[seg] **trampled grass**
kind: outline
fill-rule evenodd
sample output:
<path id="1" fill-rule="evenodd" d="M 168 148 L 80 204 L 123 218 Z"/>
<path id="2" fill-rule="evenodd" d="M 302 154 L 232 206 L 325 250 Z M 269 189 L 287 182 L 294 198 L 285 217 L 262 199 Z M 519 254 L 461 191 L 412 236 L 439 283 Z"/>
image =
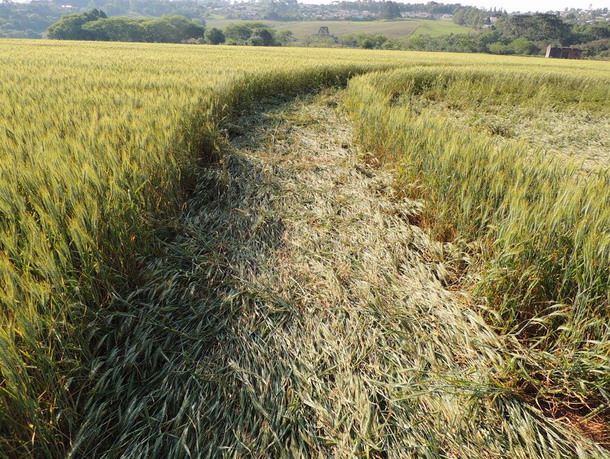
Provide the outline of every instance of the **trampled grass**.
<path id="1" fill-rule="evenodd" d="M 129 296 L 114 300 L 123 304 L 119 311 L 104 310 L 99 353 L 82 425 L 75 437 L 73 456 L 170 456 L 214 457 L 218 455 L 268 457 L 502 457 L 604 457 L 603 450 L 540 413 L 534 406 L 498 384 L 505 377 L 506 341 L 494 333 L 474 310 L 466 306 L 464 295 L 440 287 L 449 274 L 438 257 L 447 247 L 430 239 L 423 230 L 410 224 L 421 212 L 421 203 L 399 197 L 391 172 L 364 166 L 354 151 L 350 126 L 332 94 L 301 99 L 240 119 L 240 128 L 218 164 L 204 169 L 183 216 L 176 221 L 176 235 L 144 269 L 145 285 Z"/>
<path id="2" fill-rule="evenodd" d="M 105 317 L 123 321 L 130 313 L 123 299 L 143 285 L 142 267 L 176 235 L 174 221 L 200 176 L 197 170 L 211 160 L 224 138 L 220 126 L 262 98 L 279 95 L 290 96 L 344 83 L 357 73 L 402 66 L 489 65 L 499 75 L 524 71 L 535 64 L 540 80 L 548 73 L 574 74 L 575 93 L 583 95 L 582 107 L 593 110 L 606 94 L 596 82 L 608 75 L 605 65 L 589 62 L 558 63 L 535 59 L 350 50 L 268 49 L 229 47 L 11 41 L 0 41 L 0 262 L 2 279 L 0 287 L 0 452 L 10 456 L 60 456 L 68 450 L 86 420 L 81 417 L 95 379 L 94 363 L 113 351 L 112 342 L 100 342 L 99 330 L 106 330 Z M 573 322 L 587 316 L 587 329 L 573 327 L 561 335 L 586 368 L 604 371 L 603 350 L 607 341 L 594 340 L 603 330 L 599 309 L 589 316 L 591 304 L 608 285 L 599 277 L 608 258 L 596 235 L 604 233 L 604 201 L 594 201 L 586 215 L 576 214 L 570 217 L 578 223 L 578 245 L 587 248 L 584 257 L 571 258 L 560 289 L 568 307 L 576 292 L 582 307 L 558 309 L 554 317 L 568 314 Z M 376 125 L 393 112 L 384 103 L 387 95 L 374 86 L 368 112 L 361 115 L 389 139 L 412 133 L 401 124 L 405 118 L 388 118 L 388 125 Z M 559 211 L 550 226 L 533 220 L 533 215 L 516 216 L 514 222 L 525 222 L 523 231 L 548 231 L 549 269 L 564 266 L 554 261 L 566 256 L 552 252 L 563 228 L 570 230 Z M 501 302 L 503 318 L 518 319 L 523 284 L 511 284 L 510 277 L 498 277 L 505 282 L 508 302 Z M 540 160 L 526 183 L 566 177 Z M 463 212 L 468 227 L 483 228 L 487 219 L 479 207 Z M 589 200 L 587 184 L 564 197 L 567 208 Z M 514 231 L 496 232 L 499 247 L 511 247 Z M 142 347 L 163 341 L 158 329 L 152 329 L 153 336 L 143 337 Z M 593 373 L 583 393 L 590 394 L 594 384 L 607 384 Z M 608 189 L 604 176 L 590 178 L 603 191 Z M 438 138 L 436 123 L 425 127 L 430 138 Z M 404 153 L 404 144 L 396 143 L 390 153 L 398 156 Z M 182 333 L 170 323 L 164 323 L 160 331 Z M 494 182 L 489 175 L 480 179 L 480 188 Z M 584 292 L 577 290 L 583 277 L 590 288 Z M 207 308 L 193 314 L 202 323 Z M 107 441 L 98 430 L 90 438 Z M 554 199 L 566 189 L 554 187 Z M 113 396 L 110 383 L 105 389 L 110 400 Z M 590 87 L 577 86 L 581 81 L 593 82 Z M 552 282 L 541 291 L 557 289 Z M 530 196 L 517 195 L 514 199 L 529 200 Z M 460 146 L 471 140 L 458 138 Z M 536 216 L 547 210 L 535 208 Z M 507 214 L 518 208 L 508 206 Z"/>
<path id="3" fill-rule="evenodd" d="M 7 454 L 23 454 L 22 448 L 53 455 L 67 447 L 79 402 L 81 372 L 90 357 L 83 331 L 97 310 L 107 303 L 114 289 L 129 289 L 138 284 L 139 256 L 155 251 L 155 228 L 178 211 L 192 180 L 193 165 L 209 159 L 218 131 L 217 122 L 266 93 L 295 93 L 343 82 L 355 72 L 372 68 L 367 56 L 359 53 L 331 52 L 323 59 L 313 52 L 289 50 L 263 50 L 251 55 L 253 49 L 141 45 L 2 41 L 0 55 L 0 152 L 2 224 L 0 234 L 2 277 L 0 328 L 0 370 L 2 381 L 1 443 Z M 372 67 L 392 64 L 396 55 L 386 54 Z"/>
<path id="4" fill-rule="evenodd" d="M 499 145 L 504 142 L 525 141 L 531 150 L 541 150 L 548 156 L 567 159 L 581 165 L 584 171 L 606 167 L 610 161 L 610 138 L 606 134 L 610 129 L 610 117 L 605 113 L 593 113 L 587 110 L 577 109 L 566 111 L 559 107 L 547 107 L 543 109 L 531 106 L 524 107 L 503 105 L 499 100 L 498 104 L 485 107 L 462 107 L 454 105 L 443 100 L 423 102 L 427 112 L 438 114 L 452 119 L 456 122 L 480 132 L 491 134 Z"/>
<path id="5" fill-rule="evenodd" d="M 477 68 L 420 68 L 366 76 L 353 80 L 350 89 L 354 119 L 359 126 L 361 139 L 382 160 L 397 163 L 406 194 L 425 198 L 429 203 L 427 220 L 438 236 L 452 240 L 477 241 L 475 274 L 477 291 L 489 302 L 489 317 L 505 333 L 514 333 L 530 346 L 528 358 L 514 363 L 512 384 L 552 412 L 574 415 L 592 412 L 607 419 L 610 368 L 605 357 L 610 347 L 608 324 L 610 301 L 610 163 L 604 158 L 588 168 L 588 174 L 578 173 L 578 163 L 545 152 L 523 141 L 495 142 L 493 133 L 478 129 L 468 129 L 463 123 L 449 117 L 452 111 L 531 110 L 542 116 L 550 112 L 584 113 L 592 120 L 607 118 L 610 105 L 610 73 L 536 70 L 515 70 L 500 77 L 497 70 Z M 440 102 L 453 110 L 446 113 L 436 107 Z M 599 70 L 606 70 L 607 64 L 600 64 Z M 608 436 L 608 425 L 601 430 Z M 588 138 L 579 140 L 585 146 Z"/>

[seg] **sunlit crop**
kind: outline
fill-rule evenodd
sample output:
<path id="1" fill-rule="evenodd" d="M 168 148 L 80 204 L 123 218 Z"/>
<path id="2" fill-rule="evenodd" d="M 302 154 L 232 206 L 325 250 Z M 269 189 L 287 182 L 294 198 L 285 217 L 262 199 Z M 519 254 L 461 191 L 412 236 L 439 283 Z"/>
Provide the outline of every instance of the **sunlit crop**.
<path id="1" fill-rule="evenodd" d="M 436 235 L 446 240 L 467 242 L 478 266 L 471 271 L 475 289 L 489 304 L 489 318 L 503 333 L 513 333 L 530 347 L 530 359 L 512 362 L 513 383 L 525 392 L 530 384 L 537 388 L 536 399 L 543 403 L 564 403 L 573 410 L 597 408 L 597 414 L 607 413 L 610 367 L 605 357 L 610 349 L 608 322 L 610 303 L 610 163 L 607 150 L 598 156 L 587 157 L 577 150 L 590 139 L 574 138 L 568 156 L 548 153 L 536 137 L 545 135 L 544 127 L 526 136 L 502 134 L 515 128 L 510 122 L 510 112 L 529 113 L 532 119 L 552 118 L 560 114 L 566 119 L 563 132 L 577 132 L 582 119 L 589 119 L 600 144 L 608 137 L 601 127 L 610 112 L 610 75 L 607 64 L 600 63 L 598 70 L 545 69 L 538 67 L 508 71 L 500 67 L 447 68 L 417 68 L 359 76 L 350 83 L 350 104 L 361 141 L 382 161 L 397 164 L 403 190 L 410 196 L 427 200 L 426 221 Z M 502 120 L 492 131 L 483 121 L 470 127 L 451 115 L 457 112 Z"/>
<path id="2" fill-rule="evenodd" d="M 142 257 L 154 254 L 172 230 L 171 220 L 181 209 L 197 177 L 196 170 L 211 161 L 224 138 L 223 123 L 249 109 L 254 101 L 270 97 L 288 97 L 332 86 L 341 86 L 357 74 L 405 67 L 417 69 L 359 77 L 350 86 L 351 106 L 365 146 L 399 162 L 404 178 L 421 184 L 421 195 L 432 201 L 434 218 L 466 239 L 484 239 L 487 263 L 480 289 L 509 328 L 519 326 L 554 350 L 560 348 L 577 356 L 563 372 L 588 364 L 597 376 L 576 390 L 569 375 L 564 376 L 574 394 L 595 392 L 597 402 L 605 404 L 610 372 L 604 359 L 609 347 L 607 324 L 610 253 L 610 195 L 607 171 L 581 179 L 564 163 L 550 164 L 544 157 L 517 144 L 498 150 L 486 135 L 461 130 L 444 117 L 413 114 L 414 100 L 443 99 L 459 105 L 501 97 L 504 104 L 556 105 L 607 114 L 610 88 L 607 65 L 589 62 L 551 63 L 547 61 L 461 55 L 284 48 L 267 49 L 198 46 L 1 41 L 0 54 L 0 452 L 14 456 L 28 454 L 55 456 L 68 451 L 87 390 L 84 371 L 92 360 L 97 313 L 111 303 L 111 299 L 138 286 Z M 453 75 L 457 66 L 485 66 L 485 71 L 470 67 Z M 530 62 L 537 62 L 535 78 L 530 79 Z"/>

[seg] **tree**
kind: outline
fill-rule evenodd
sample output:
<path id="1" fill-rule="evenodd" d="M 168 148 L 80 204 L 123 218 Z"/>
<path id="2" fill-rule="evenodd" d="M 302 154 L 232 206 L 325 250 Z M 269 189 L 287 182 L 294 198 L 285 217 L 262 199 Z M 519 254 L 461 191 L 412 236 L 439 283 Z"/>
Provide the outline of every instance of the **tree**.
<path id="1" fill-rule="evenodd" d="M 496 42 L 488 45 L 488 49 L 490 53 L 495 54 L 502 54 L 500 55 L 513 54 L 514 50 L 508 45 L 503 44 L 500 42 Z"/>
<path id="2" fill-rule="evenodd" d="M 538 13 L 533 15 L 521 15 L 505 16 L 498 20 L 496 24 L 497 29 L 505 36 L 510 39 L 523 38 L 536 42 L 555 42 L 561 44 L 570 44 L 573 37 L 571 27 L 554 14 L 542 14 Z"/>
<path id="3" fill-rule="evenodd" d="M 251 37 L 248 40 L 248 44 L 255 46 L 276 46 L 277 44 L 274 39 L 273 36 L 269 30 L 265 28 L 260 28 L 253 30 Z"/>
<path id="4" fill-rule="evenodd" d="M 479 43 L 484 46 L 497 42 L 501 40 L 502 36 L 500 32 L 496 30 L 490 30 L 483 33 L 479 36 Z"/>
<path id="5" fill-rule="evenodd" d="M 573 31 L 575 34 L 576 42 L 581 43 L 603 39 L 610 39 L 610 24 L 604 24 L 598 23 L 596 24 L 584 24 L 574 27 Z"/>
<path id="6" fill-rule="evenodd" d="M 92 39 L 91 34 L 82 28 L 86 23 L 107 18 L 106 14 L 102 10 L 94 9 L 88 12 L 80 14 L 72 14 L 64 16 L 58 21 L 50 26 L 47 32 L 48 38 L 55 39 L 80 40 L 88 40 Z"/>
<path id="7" fill-rule="evenodd" d="M 220 44 L 225 42 L 225 34 L 220 29 L 216 28 L 211 28 L 206 30 L 204 36 L 205 42 L 209 44 Z"/>
<path id="8" fill-rule="evenodd" d="M 457 24 L 479 29 L 489 21 L 490 12 L 473 7 L 464 7 L 458 9 L 455 13 L 453 18 L 453 22 L 457 23 Z"/>
<path id="9" fill-rule="evenodd" d="M 176 43 L 193 38 L 203 37 L 204 27 L 182 16 L 170 15 L 163 16 L 158 19 L 146 19 L 122 17 L 107 18 L 103 11 L 94 10 L 83 14 L 65 16 L 49 28 L 48 33 L 49 38 L 79 40 L 123 41 L 132 42 L 163 42 Z"/>
<path id="10" fill-rule="evenodd" d="M 301 18 L 299 7 L 297 0 L 263 0 L 260 4 L 266 5 L 266 9 L 264 18 L 270 20 L 281 20 L 285 21 L 290 20 L 297 20 Z"/>
<path id="11" fill-rule="evenodd" d="M 66 40 L 85 40 L 89 38 L 85 31 L 83 33 L 82 27 L 86 21 L 82 15 L 78 14 L 73 14 L 62 17 L 58 22 L 51 25 L 48 30 L 47 33 L 48 38 L 53 39 Z"/>
<path id="12" fill-rule="evenodd" d="M 395 2 L 391 1 L 387 1 L 382 3 L 378 15 L 378 19 L 387 19 L 389 20 L 401 17 L 401 13 L 399 5 Z"/>
<path id="13" fill-rule="evenodd" d="M 195 38 L 203 37 L 205 29 L 202 25 L 196 23 L 183 16 L 175 15 L 163 15 L 160 19 L 170 24 L 176 28 L 179 41 Z"/>
<path id="14" fill-rule="evenodd" d="M 83 26 L 83 30 L 87 31 L 91 36 L 91 40 L 108 41 L 139 42 L 145 41 L 145 31 L 141 24 L 141 21 L 123 17 L 116 17 L 114 18 L 101 19 L 87 23 Z"/>
<path id="15" fill-rule="evenodd" d="M 540 50 L 536 45 L 529 40 L 523 37 L 521 37 L 512 41 L 509 46 L 515 54 L 521 54 L 526 55 L 537 54 Z"/>
<path id="16" fill-rule="evenodd" d="M 351 41 L 357 46 L 366 49 L 380 49 L 387 40 L 387 38 L 380 34 L 375 35 L 371 34 L 359 34 Z"/>
<path id="17" fill-rule="evenodd" d="M 432 39 L 428 36 L 420 35 L 412 35 L 406 40 L 405 45 L 406 49 L 423 51 L 421 50 L 427 50 L 429 41 Z"/>
<path id="18" fill-rule="evenodd" d="M 275 41 L 280 44 L 282 45 L 286 45 L 295 41 L 294 35 L 292 31 L 288 30 L 283 30 L 275 33 Z"/>
<path id="19" fill-rule="evenodd" d="M 245 44 L 257 46 L 277 46 L 278 44 L 274 37 L 275 32 L 272 27 L 266 25 L 260 22 L 247 22 L 243 23 L 235 23 L 230 25 L 225 28 L 225 36 L 228 43 L 233 44 Z"/>
<path id="20" fill-rule="evenodd" d="M 145 33 L 145 40 L 149 42 L 170 43 L 179 43 L 181 39 L 179 31 L 176 27 L 169 22 L 162 19 L 152 19 L 144 22 L 143 25 Z"/>
<path id="21" fill-rule="evenodd" d="M 234 44 L 243 44 L 249 39 L 252 34 L 252 29 L 246 24 L 234 23 L 226 27 L 224 33 L 227 41 Z"/>

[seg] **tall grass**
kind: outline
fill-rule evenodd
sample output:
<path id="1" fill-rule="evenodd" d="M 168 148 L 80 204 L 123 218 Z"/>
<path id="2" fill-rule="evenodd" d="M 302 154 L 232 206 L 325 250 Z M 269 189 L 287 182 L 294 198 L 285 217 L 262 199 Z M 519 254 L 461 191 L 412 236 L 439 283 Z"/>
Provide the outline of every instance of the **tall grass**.
<path id="1" fill-rule="evenodd" d="M 426 219 L 438 237 L 479 242 L 476 290 L 488 300 L 497 327 L 506 333 L 515 333 L 529 345 L 532 357 L 526 362 L 515 362 L 515 390 L 523 390 L 543 403 L 564 402 L 571 409 L 605 414 L 610 400 L 610 366 L 607 359 L 610 342 L 608 324 L 610 300 L 610 172 L 607 165 L 585 176 L 577 174 L 575 165 L 549 157 L 521 142 L 496 143 L 491 135 L 467 128 L 438 113 L 426 110 L 426 101 L 441 99 L 458 107 L 475 107 L 502 100 L 507 110 L 512 106 L 525 105 L 541 111 L 550 106 L 607 113 L 610 106 L 610 80 L 608 74 L 558 71 L 489 69 L 473 68 L 454 69 L 442 68 L 418 68 L 373 74 L 351 80 L 349 88 L 349 103 L 361 142 L 385 162 L 396 164 L 405 192 L 428 202 Z"/>

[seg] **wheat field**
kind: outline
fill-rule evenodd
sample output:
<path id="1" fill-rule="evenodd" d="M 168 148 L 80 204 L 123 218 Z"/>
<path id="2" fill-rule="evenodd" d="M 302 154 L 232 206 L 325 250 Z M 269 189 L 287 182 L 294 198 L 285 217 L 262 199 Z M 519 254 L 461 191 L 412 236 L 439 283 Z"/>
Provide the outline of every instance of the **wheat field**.
<path id="1" fill-rule="evenodd" d="M 267 49 L 199 46 L 44 42 L 5 40 L 0 42 L 0 276 L 0 450 L 3 455 L 60 457 L 74 450 L 76 438 L 95 438 L 82 432 L 92 405 L 96 363 L 113 351 L 101 332 L 130 307 L 125 299 L 150 286 L 150 265 L 183 228 L 177 224 L 208 167 L 222 158 L 227 139 L 241 131 L 242 117 L 265 104 L 349 83 L 346 106 L 352 114 L 358 142 L 369 150 L 369 158 L 397 169 L 397 186 L 412 198 L 434 203 L 422 213 L 432 234 L 455 243 L 462 239 L 477 246 L 471 254 L 477 265 L 468 270 L 481 280 L 463 282 L 489 304 L 484 315 L 500 334 L 515 336 L 532 349 L 525 362 L 507 360 L 519 376 L 499 385 L 530 399 L 526 383 L 549 390 L 538 397 L 547 404 L 557 403 L 553 392 L 567 390 L 566 402 L 603 418 L 607 403 L 609 220 L 608 171 L 600 160 L 584 174 L 569 160 L 551 160 L 524 139 L 509 139 L 500 144 L 476 126 L 465 130 L 444 115 L 439 105 L 467 114 L 485 107 L 496 112 L 514 107 L 558 113 L 577 110 L 580 124 L 589 126 L 608 115 L 609 64 L 585 61 L 555 62 L 539 59 L 355 50 Z"/>
<path id="2" fill-rule="evenodd" d="M 350 84 L 350 102 L 361 141 L 374 153 L 374 159 L 395 165 L 406 195 L 424 199 L 429 205 L 422 219 L 439 239 L 458 243 L 472 259 L 473 267 L 466 281 L 487 303 L 487 317 L 502 333 L 516 336 L 530 348 L 527 358 L 517 358 L 510 366 L 513 387 L 552 413 L 595 413 L 607 416 L 610 368 L 608 364 L 610 287 L 610 174 L 606 129 L 610 103 L 610 73 L 556 69 L 514 70 L 499 78 L 497 71 L 480 68 L 424 67 L 360 76 Z M 560 153 L 548 148 L 547 122 L 561 117 L 560 134 L 572 135 Z M 531 127 L 524 135 L 511 135 L 505 132 L 515 128 L 510 117 L 514 112 L 530 118 L 521 123 Z M 469 127 L 456 112 L 492 121 Z M 607 438 L 609 427 L 599 427 Z M 591 135 L 579 137 L 585 128 Z"/>

